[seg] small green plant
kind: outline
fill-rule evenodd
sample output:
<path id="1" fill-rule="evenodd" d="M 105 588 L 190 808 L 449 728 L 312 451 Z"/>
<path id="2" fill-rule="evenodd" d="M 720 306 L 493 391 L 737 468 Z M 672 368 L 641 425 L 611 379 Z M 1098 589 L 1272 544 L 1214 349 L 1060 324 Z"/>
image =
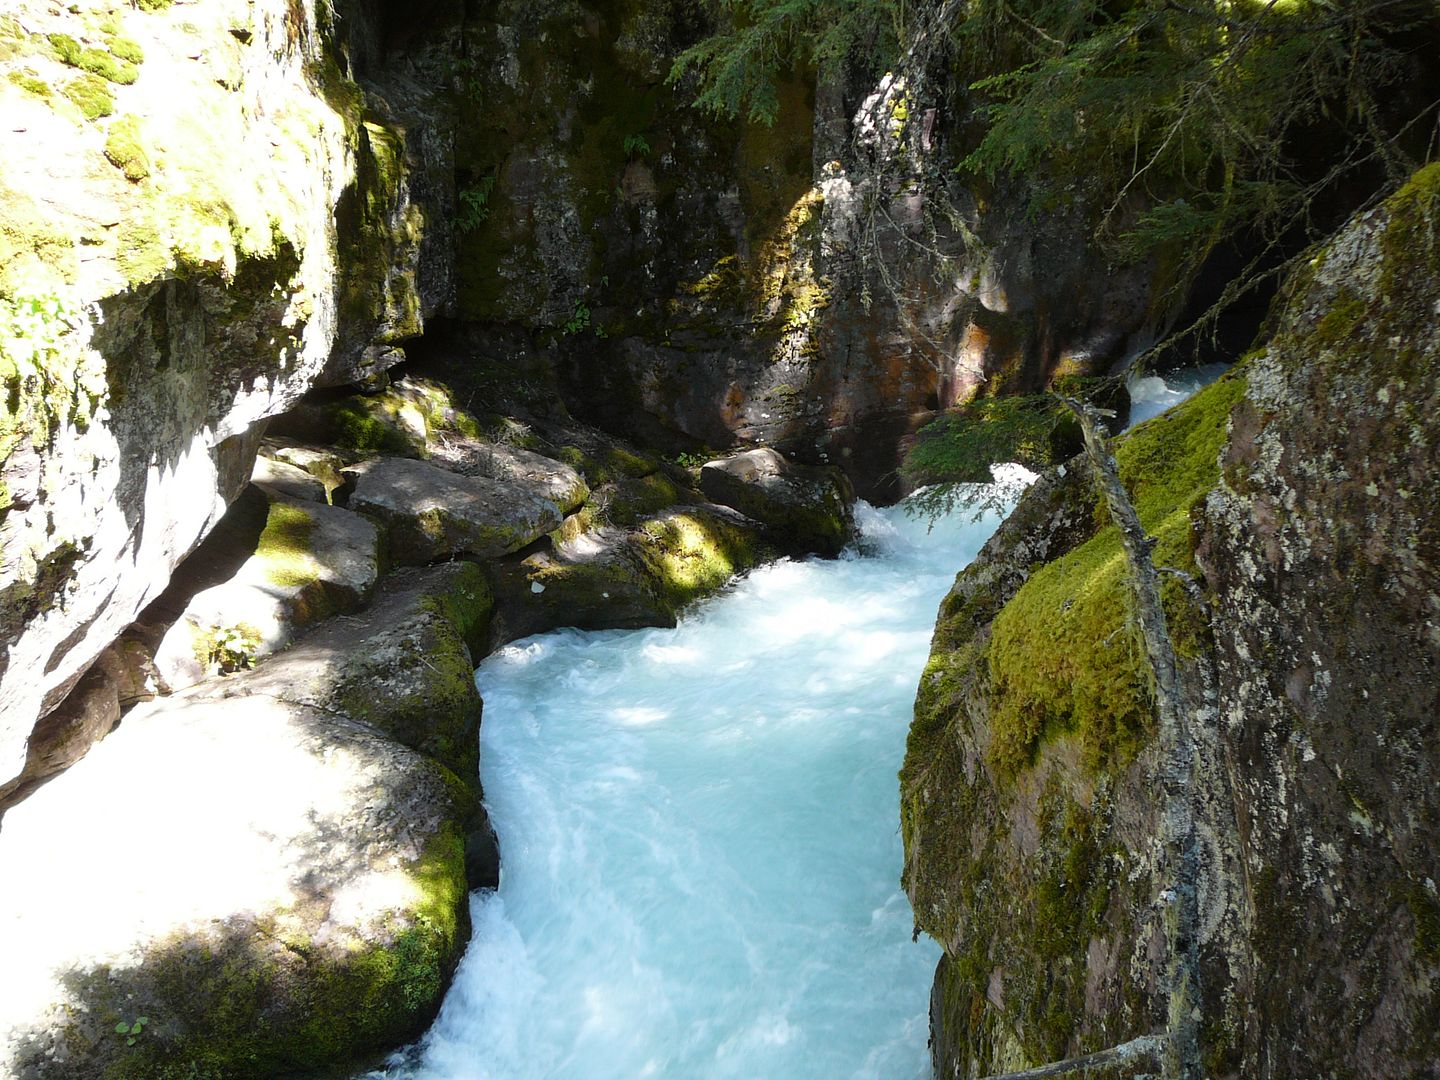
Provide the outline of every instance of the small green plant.
<path id="1" fill-rule="evenodd" d="M 463 235 L 476 231 L 488 219 L 490 211 L 489 203 L 496 181 L 496 176 L 492 174 L 459 191 L 457 196 L 458 210 L 455 222 L 458 232 Z"/>
<path id="2" fill-rule="evenodd" d="M 243 623 L 232 626 L 213 625 L 201 637 L 196 648 L 197 657 L 206 668 L 218 670 L 222 674 L 229 674 L 254 667 L 260 644 L 260 634 L 253 628 Z"/>
<path id="3" fill-rule="evenodd" d="M 571 336 L 580 333 L 591 325 L 592 314 L 590 308 L 582 301 L 577 301 L 572 315 L 560 328 L 562 335 Z"/>
<path id="4" fill-rule="evenodd" d="M 150 1022 L 148 1017 L 142 1016 L 131 1022 L 121 1020 L 114 1029 L 117 1034 L 125 1037 L 126 1045 L 132 1047 L 136 1045 L 146 1026 Z"/>
<path id="5" fill-rule="evenodd" d="M 674 456 L 674 463 L 683 468 L 689 470 L 698 469 L 714 458 L 713 454 L 690 452 L 680 452 Z"/>
<path id="6" fill-rule="evenodd" d="M 642 134 L 634 134 L 626 137 L 623 141 L 623 149 L 625 157 L 629 159 L 648 157 L 651 153 L 651 146 Z"/>

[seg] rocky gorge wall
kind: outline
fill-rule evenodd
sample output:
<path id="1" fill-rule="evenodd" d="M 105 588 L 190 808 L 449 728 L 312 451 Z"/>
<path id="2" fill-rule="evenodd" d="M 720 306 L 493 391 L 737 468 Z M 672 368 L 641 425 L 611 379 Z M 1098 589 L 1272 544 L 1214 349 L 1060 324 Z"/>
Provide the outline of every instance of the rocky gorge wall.
<path id="1" fill-rule="evenodd" d="M 1200 587 L 1194 597 L 1170 574 L 1164 599 L 1196 738 L 1193 800 L 1201 851 L 1196 886 L 1202 1075 L 1418 1077 L 1433 1073 L 1440 961 L 1435 948 L 1434 766 L 1440 565 L 1434 505 L 1416 496 L 1433 469 L 1440 354 L 1435 315 L 1440 297 L 1440 173 L 1430 165 L 1381 208 L 1360 216 L 1294 275 L 1259 349 L 1216 385 L 1116 442 L 1121 474 L 1155 544 L 1155 564 L 1188 573 Z M 1133 626 L 1123 556 L 1082 464 L 1072 461 L 1039 481 L 943 602 L 901 777 L 905 878 L 919 926 L 945 946 L 932 997 L 932 1046 L 937 1076 L 974 1078 L 1098 1050 L 1167 1028 L 1165 925 L 1172 881 L 1162 873 L 1152 681 Z M 1103 1073 L 1130 1076 L 1149 1063 Z"/>
<path id="2" fill-rule="evenodd" d="M 1113 267 L 1092 244 L 1091 197 L 1075 188 L 1056 206 L 1021 182 L 985 193 L 966 190 L 951 173 L 977 136 L 964 72 L 950 73 L 921 99 L 900 80 L 857 59 L 840 72 L 795 71 L 780 87 L 774 125 L 717 119 L 692 107 L 693 84 L 669 81 L 669 60 L 703 37 L 708 26 L 686 2 L 609 3 L 548 0 L 494 5 L 464 24 L 456 162 L 461 206 L 458 244 L 459 310 L 473 351 L 554 371 L 557 392 L 576 415 L 669 452 L 756 443 L 843 466 L 866 498 L 894 499 L 901 441 L 935 412 L 975 394 L 1039 390 L 1060 377 L 1098 373 L 1154 340 L 1174 316 L 1154 260 Z"/>
<path id="3" fill-rule="evenodd" d="M 430 218 L 410 200 L 409 174 L 419 169 L 427 147 L 386 116 L 385 104 L 351 82 L 331 41 L 336 18 L 362 38 L 365 23 L 350 10 L 278 3 L 83 5 L 70 12 L 24 2 L 0 19 L 0 96 L 6 116 L 0 227 L 0 334 L 5 340 L 6 411 L 1 423 L 3 521 L 0 525 L 0 791 L 20 776 L 34 722 L 55 707 L 89 665 L 166 585 L 173 570 L 210 530 L 247 481 L 264 420 L 291 407 L 311 387 L 362 378 L 402 358 L 391 346 L 419 333 L 425 316 L 449 302 L 449 281 L 425 269 L 420 255 Z"/>

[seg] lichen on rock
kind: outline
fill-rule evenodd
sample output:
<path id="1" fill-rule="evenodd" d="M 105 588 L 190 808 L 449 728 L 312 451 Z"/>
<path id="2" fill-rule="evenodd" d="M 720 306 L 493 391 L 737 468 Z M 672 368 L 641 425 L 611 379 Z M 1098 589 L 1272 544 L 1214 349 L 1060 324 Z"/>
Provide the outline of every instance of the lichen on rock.
<path id="1" fill-rule="evenodd" d="M 1432 469 L 1440 358 L 1433 313 L 1440 298 L 1440 167 L 1430 165 L 1382 206 L 1354 219 L 1292 276 L 1273 311 L 1265 341 L 1233 375 L 1118 441 L 1115 453 L 1160 565 L 1188 574 L 1199 588 L 1164 597 L 1195 739 L 1200 1050 L 1206 1075 L 1414 1075 L 1434 1060 L 1435 954 L 1429 943 L 1434 908 L 1417 867 L 1434 861 L 1435 764 L 1422 747 L 1434 710 L 1423 692 L 1440 668 L 1435 503 L 1417 497 Z M 1125 564 L 1088 481 L 1073 462 L 1037 483 L 943 602 L 901 777 L 905 878 L 919 924 L 946 947 L 931 1002 L 935 1061 L 941 1075 L 983 1074 L 1041 1064 L 1163 1029 L 1161 887 L 1155 860 L 1158 766 L 1149 720 L 1148 667 L 1130 638 Z"/>

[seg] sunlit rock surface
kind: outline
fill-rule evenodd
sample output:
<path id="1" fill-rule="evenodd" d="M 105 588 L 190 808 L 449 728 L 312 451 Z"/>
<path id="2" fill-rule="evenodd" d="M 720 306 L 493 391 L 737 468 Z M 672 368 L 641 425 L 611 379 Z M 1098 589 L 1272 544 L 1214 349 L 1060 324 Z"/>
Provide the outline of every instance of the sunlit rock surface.
<path id="1" fill-rule="evenodd" d="M 383 534 L 370 519 L 342 508 L 266 492 L 265 522 L 251 553 L 226 579 L 195 594 L 161 641 L 154 658 L 159 672 L 171 690 L 181 690 L 211 675 L 247 666 L 287 645 L 301 629 L 336 613 L 352 611 L 366 603 L 382 571 Z M 227 552 L 202 549 L 197 555 L 223 560 Z"/>
<path id="2" fill-rule="evenodd" d="M 347 507 L 383 521 L 389 531 L 396 561 L 407 564 L 423 564 L 458 555 L 488 558 L 518 550 L 558 527 L 564 514 L 558 504 L 535 490 L 531 484 L 457 474 L 425 462 L 399 458 L 378 458 L 342 470 L 352 485 L 344 496 Z"/>
<path id="3" fill-rule="evenodd" d="M 462 820 L 466 789 L 441 767 L 341 715 L 260 695 L 208 700 L 179 696 L 140 705 L 85 759 L 7 814 L 0 837 L 0 948 L 7 969 L 0 987 L 0 1074 L 22 1078 L 165 1074 L 166 1067 L 216 1076 L 293 1075 L 350 1061 L 418 1032 L 432 1013 L 468 933 Z M 134 1043 L 116 1028 L 146 1020 Z"/>
<path id="4" fill-rule="evenodd" d="M 18 409 L 0 418 L 0 490 L 8 509 L 0 530 L 0 784 L 19 773 L 34 722 L 57 704 L 95 657 L 164 589 L 175 566 L 207 534 L 250 475 L 260 421 L 289 407 L 316 382 L 344 382 L 400 357 L 370 345 L 418 335 L 424 314 L 445 303 L 447 280 L 422 273 L 424 228 L 409 197 L 406 133 L 384 120 L 340 68 L 332 41 L 338 19 L 344 21 L 347 48 L 358 46 L 370 28 L 362 11 L 305 3 L 220 1 L 202 4 L 62 8 L 20 0 L 0 17 L 0 109 L 6 117 L 0 141 L 0 339 L 7 341 L 4 375 L 18 387 Z"/>

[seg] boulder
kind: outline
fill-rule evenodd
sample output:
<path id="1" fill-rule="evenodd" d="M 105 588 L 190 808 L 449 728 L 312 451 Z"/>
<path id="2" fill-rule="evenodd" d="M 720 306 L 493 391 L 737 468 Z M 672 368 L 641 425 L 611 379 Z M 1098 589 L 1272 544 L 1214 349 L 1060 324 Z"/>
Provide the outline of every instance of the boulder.
<path id="1" fill-rule="evenodd" d="M 381 519 L 388 526 L 395 561 L 416 566 L 460 555 L 489 558 L 517 551 L 561 525 L 563 514 L 556 502 L 524 482 L 495 480 L 479 476 L 462 476 L 425 462 L 399 458 L 376 458 L 345 469 L 347 507 Z"/>
<path id="2" fill-rule="evenodd" d="M 483 571 L 474 563 L 455 562 L 424 568 L 404 568 L 386 577 L 369 606 L 357 614 L 331 619 L 255 669 L 211 684 L 208 694 L 227 696 L 259 694 L 342 714 L 375 727 L 409 747 L 435 758 L 468 783 L 478 783 L 478 732 L 483 706 L 474 682 L 475 663 L 487 634 L 492 601 Z"/>
<path id="3" fill-rule="evenodd" d="M 263 488 L 266 492 L 279 497 L 324 503 L 328 501 L 326 486 L 320 479 L 299 466 L 262 454 L 256 460 L 251 476 L 251 482 Z"/>
<path id="4" fill-rule="evenodd" d="M 171 691 L 192 685 L 209 674 L 244 668 L 289 643 L 300 629 L 336 612 L 351 611 L 367 601 L 381 569 L 381 535 L 372 521 L 345 509 L 269 494 L 265 522 L 251 554 L 225 579 L 194 594 L 158 645 L 154 662 Z"/>
<path id="5" fill-rule="evenodd" d="M 601 525 L 556 539 L 550 552 L 537 552 L 521 560 L 496 562 L 489 567 L 496 608 L 491 645 L 563 626 L 593 629 L 674 626 L 679 612 L 688 604 L 725 586 L 735 575 L 758 565 L 772 554 L 757 523 L 723 506 L 679 505 L 647 517 L 629 529 Z"/>
<path id="6" fill-rule="evenodd" d="M 553 501 L 564 514 L 584 504 L 590 490 L 581 475 L 568 465 L 538 453 L 508 444 L 469 438 L 449 440 L 443 448 L 437 448 L 432 457 L 450 470 L 469 476 L 476 476 L 522 485 Z"/>
<path id="7" fill-rule="evenodd" d="M 325 501 L 330 501 L 332 492 L 343 485 L 341 470 L 345 463 L 344 458 L 332 449 L 268 439 L 262 443 L 260 452 L 262 456 L 303 470 L 321 483 L 325 492 Z"/>
<path id="8" fill-rule="evenodd" d="M 785 552 L 837 555 L 853 535 L 853 489 L 839 468 L 804 466 L 790 461 L 774 450 L 762 447 L 706 463 L 700 470 L 699 485 L 707 498 L 734 509 L 766 526 L 774 544 Z"/>
<path id="9" fill-rule="evenodd" d="M 419 1034 L 431 1020 L 468 936 L 467 889 L 461 822 L 472 794 L 443 767 L 359 724 L 325 711 L 259 694 L 226 698 L 179 695 L 138 705 L 110 738 L 8 815 L 0 839 L 0 949 L 7 967 L 0 993 L 0 1075 L 23 1078 L 98 1076 L 294 1076 L 345 1068 Z"/>

